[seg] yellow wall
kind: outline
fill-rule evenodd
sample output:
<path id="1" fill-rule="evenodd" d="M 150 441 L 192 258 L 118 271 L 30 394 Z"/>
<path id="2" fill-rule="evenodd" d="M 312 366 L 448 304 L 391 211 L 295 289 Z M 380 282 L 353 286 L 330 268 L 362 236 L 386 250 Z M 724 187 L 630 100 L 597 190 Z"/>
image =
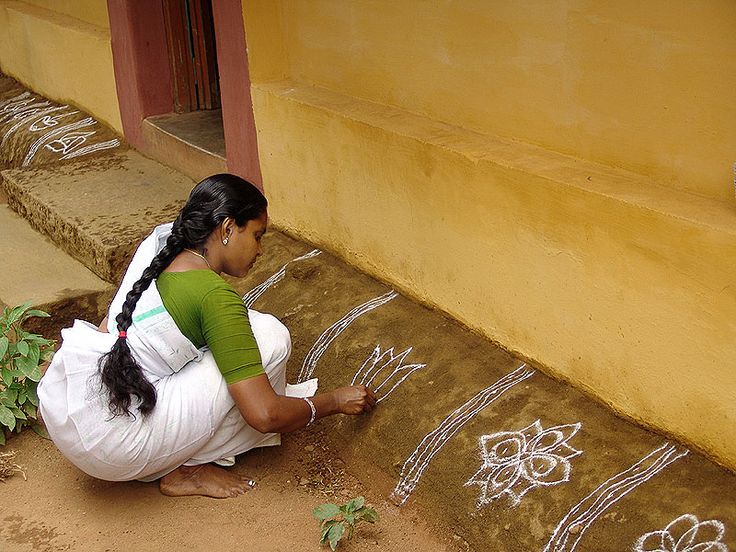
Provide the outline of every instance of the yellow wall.
<path id="1" fill-rule="evenodd" d="M 703 2 L 656 0 L 646 2 L 594 0 L 511 2 L 499 0 L 464 0 L 452 2 L 353 0 L 285 0 L 260 4 L 278 4 L 291 78 L 483 132 L 524 140 L 550 149 L 636 171 L 668 185 L 719 198 L 733 197 L 732 167 L 736 159 L 736 104 L 733 100 L 736 81 L 736 2 L 725 0 Z"/>
<path id="2" fill-rule="evenodd" d="M 47 9 L 55 12 L 73 17 L 88 23 L 108 29 L 110 27 L 106 0 L 23 0 L 24 3 Z"/>
<path id="3" fill-rule="evenodd" d="M 534 8 L 504 2 L 262 1 L 244 3 L 260 157 L 273 223 L 340 255 L 365 270 L 451 315 L 601 399 L 619 412 L 688 442 L 735 470 L 736 379 L 736 223 L 731 170 L 736 150 L 736 105 L 729 90 L 736 89 L 734 2 L 623 3 L 610 10 L 606 2 L 536 2 Z"/>
<path id="4" fill-rule="evenodd" d="M 23 2 L 0 0 L 0 71 L 15 78 L 35 91 L 57 101 L 74 103 L 120 133 L 122 129 L 114 77 L 109 27 L 101 25 L 107 17 L 106 3 L 102 0 L 79 2 L 59 2 L 59 12 Z M 77 17 L 72 17 L 65 12 L 73 6 Z M 51 7 L 56 7 L 56 2 L 33 1 L 38 4 L 46 3 Z M 100 26 L 83 20 L 100 21 Z"/>

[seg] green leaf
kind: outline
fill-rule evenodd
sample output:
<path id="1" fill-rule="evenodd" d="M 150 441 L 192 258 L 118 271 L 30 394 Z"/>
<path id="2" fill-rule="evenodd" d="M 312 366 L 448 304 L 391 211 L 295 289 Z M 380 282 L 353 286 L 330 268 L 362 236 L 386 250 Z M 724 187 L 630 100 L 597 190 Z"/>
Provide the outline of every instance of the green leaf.
<path id="1" fill-rule="evenodd" d="M 0 336 L 0 359 L 2 359 L 5 355 L 8 349 L 9 344 L 9 340 L 6 336 L 2 336 L 1 338 Z"/>
<path id="2" fill-rule="evenodd" d="M 26 392 L 28 399 L 33 406 L 38 407 L 39 401 L 37 394 L 37 382 L 28 382 L 26 388 Z"/>
<path id="3" fill-rule="evenodd" d="M 38 365 L 40 361 L 40 356 L 41 354 L 39 344 L 31 342 L 33 343 L 29 343 L 29 347 L 28 358 L 32 360 L 36 364 Z"/>
<path id="4" fill-rule="evenodd" d="M 12 388 L 8 388 L 1 392 L 0 393 L 0 403 L 8 407 L 16 405 L 19 393 L 16 389 Z"/>
<path id="5" fill-rule="evenodd" d="M 352 513 L 361 508 L 365 503 L 365 498 L 362 496 L 358 496 L 350 501 L 344 505 L 344 511 Z"/>
<path id="6" fill-rule="evenodd" d="M 15 359 L 15 364 L 16 368 L 22 372 L 24 376 L 31 378 L 34 374 L 34 373 L 38 368 L 38 364 L 33 362 L 27 357 L 19 357 Z"/>
<path id="7" fill-rule="evenodd" d="M 42 377 L 42 374 L 39 366 L 36 366 L 33 370 L 30 375 L 28 375 L 26 379 L 38 383 Z"/>
<path id="8" fill-rule="evenodd" d="M 5 437 L 4 432 L 0 426 L 0 445 L 5 445 Z"/>
<path id="9" fill-rule="evenodd" d="M 0 425 L 3 425 L 7 427 L 12 431 L 15 427 L 16 423 L 16 418 L 12 411 L 8 408 L 4 406 L 0 405 Z"/>
<path id="10" fill-rule="evenodd" d="M 33 310 L 29 310 L 24 314 L 23 318 L 24 320 L 33 317 L 46 318 L 51 316 L 47 313 L 43 311 L 35 309 L 31 309 Z"/>
<path id="11" fill-rule="evenodd" d="M 27 357 L 29 352 L 29 344 L 24 340 L 20 340 L 16 345 L 18 351 L 23 357 Z"/>
<path id="12" fill-rule="evenodd" d="M 38 418 L 37 407 L 32 404 L 28 403 L 27 404 L 23 406 L 23 409 L 26 414 L 29 418 L 36 419 Z"/>
<path id="13" fill-rule="evenodd" d="M 27 420 L 27 417 L 23 411 L 17 407 L 11 406 L 9 408 L 14 415 L 17 421 L 18 420 Z"/>
<path id="14" fill-rule="evenodd" d="M 327 503 L 319 506 L 313 510 L 312 514 L 317 520 L 323 521 L 334 517 L 340 513 L 340 509 L 336 504 Z"/>
<path id="15" fill-rule="evenodd" d="M 16 322 L 21 319 L 23 315 L 30 307 L 32 303 L 30 300 L 22 305 L 14 307 L 9 313 L 5 316 L 8 327 Z"/>
<path id="16" fill-rule="evenodd" d="M 328 534 L 332 526 L 340 522 L 336 520 L 330 520 L 323 522 L 321 536 L 320 540 L 320 544 L 327 542 Z"/>
<path id="17" fill-rule="evenodd" d="M 342 537 L 345 531 L 345 525 L 341 522 L 336 522 L 330 529 L 327 535 L 330 547 L 334 552 L 339 541 Z"/>
<path id="18" fill-rule="evenodd" d="M 1 369 L 0 375 L 2 378 L 3 383 L 7 386 L 8 386 L 12 383 L 13 379 L 13 375 L 14 371 L 4 368 Z"/>
<path id="19" fill-rule="evenodd" d="M 46 430 L 41 424 L 35 423 L 30 426 L 33 431 L 38 435 L 43 438 L 47 440 L 50 440 L 50 436 L 48 434 Z"/>
<path id="20" fill-rule="evenodd" d="M 345 522 L 350 526 L 352 526 L 355 522 L 355 515 L 351 513 L 345 513 L 343 517 L 344 517 Z"/>
<path id="21" fill-rule="evenodd" d="M 359 521 L 363 521 L 371 523 L 374 523 L 380 519 L 378 514 L 376 510 L 371 507 L 364 507 L 357 511 L 356 512 L 356 516 Z"/>

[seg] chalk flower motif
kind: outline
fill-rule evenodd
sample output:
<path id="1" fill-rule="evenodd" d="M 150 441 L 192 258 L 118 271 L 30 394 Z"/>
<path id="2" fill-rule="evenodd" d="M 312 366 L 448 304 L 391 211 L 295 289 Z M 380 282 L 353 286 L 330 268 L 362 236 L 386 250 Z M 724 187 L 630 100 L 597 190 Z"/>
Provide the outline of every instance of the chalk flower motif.
<path id="1" fill-rule="evenodd" d="M 684 514 L 674 520 L 662 530 L 648 533 L 639 538 L 634 547 L 634 552 L 728 552 L 728 547 L 722 541 L 725 531 L 724 524 L 717 520 L 711 520 L 700 522 L 694 515 Z"/>
<path id="2" fill-rule="evenodd" d="M 568 481 L 572 468 L 569 460 L 583 453 L 567 443 L 581 427 L 580 423 L 556 426 L 544 429 L 538 420 L 522 430 L 513 432 L 501 432 L 490 435 L 484 435 L 479 439 L 483 463 L 479 470 L 466 482 L 465 486 L 478 485 L 482 488 L 477 503 L 478 509 L 507 494 L 512 506 L 517 506 L 526 493 L 539 486 L 552 486 Z"/>

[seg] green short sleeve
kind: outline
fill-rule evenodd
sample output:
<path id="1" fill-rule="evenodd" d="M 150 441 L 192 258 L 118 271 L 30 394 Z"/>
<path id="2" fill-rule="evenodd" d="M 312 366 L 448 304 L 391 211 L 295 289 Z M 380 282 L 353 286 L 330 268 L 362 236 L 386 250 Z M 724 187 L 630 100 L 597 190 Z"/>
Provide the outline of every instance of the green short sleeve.
<path id="1" fill-rule="evenodd" d="M 215 288 L 204 297 L 201 312 L 203 337 L 228 385 L 265 373 L 256 341 L 251 328 L 246 307 L 237 293 L 228 286 Z"/>
<path id="2" fill-rule="evenodd" d="M 193 270 L 182 272 L 164 272 L 157 279 L 156 284 L 165 306 L 180 330 L 197 347 L 209 346 L 219 369 L 228 385 L 265 373 L 256 341 L 251 328 L 247 310 L 242 300 L 235 290 L 217 274 L 208 270 Z"/>

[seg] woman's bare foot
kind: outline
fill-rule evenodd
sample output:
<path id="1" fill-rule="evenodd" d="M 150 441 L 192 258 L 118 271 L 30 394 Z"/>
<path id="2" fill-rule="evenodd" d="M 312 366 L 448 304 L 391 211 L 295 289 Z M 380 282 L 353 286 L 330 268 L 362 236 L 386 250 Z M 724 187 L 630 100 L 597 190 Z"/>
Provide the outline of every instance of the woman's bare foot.
<path id="1" fill-rule="evenodd" d="M 160 479 L 160 490 L 164 495 L 173 496 L 187 496 L 194 495 L 221 498 L 235 497 L 246 492 L 255 486 L 255 480 L 242 477 L 210 464 L 205 464 L 194 466 L 182 466 Z"/>

